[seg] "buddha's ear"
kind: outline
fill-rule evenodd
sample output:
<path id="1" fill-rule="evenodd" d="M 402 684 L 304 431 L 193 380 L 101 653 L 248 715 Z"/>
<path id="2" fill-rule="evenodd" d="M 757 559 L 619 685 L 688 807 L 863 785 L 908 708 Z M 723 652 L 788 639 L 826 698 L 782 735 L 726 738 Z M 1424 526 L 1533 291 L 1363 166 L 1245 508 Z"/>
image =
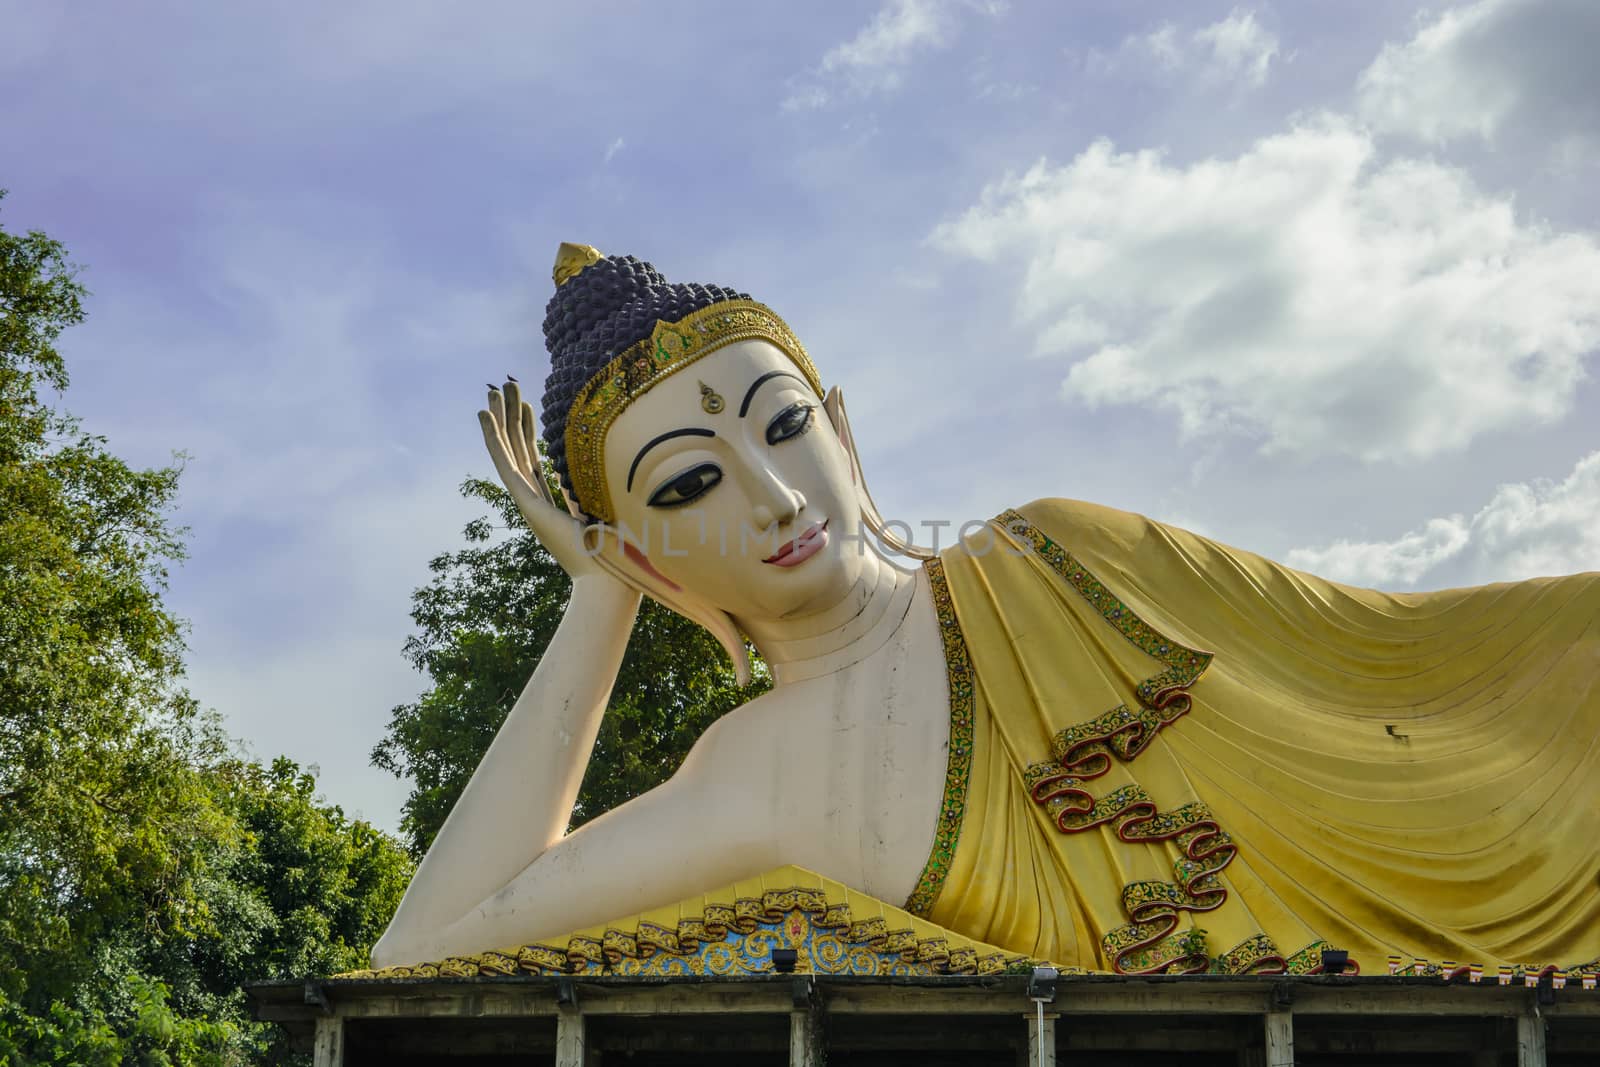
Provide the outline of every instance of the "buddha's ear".
<path id="1" fill-rule="evenodd" d="M 585 548 L 606 572 L 632 589 L 649 597 L 704 628 L 716 639 L 730 659 L 740 687 L 751 685 L 752 673 L 744 639 L 730 615 L 671 582 L 654 569 L 643 555 L 625 541 L 619 532 L 602 524 L 586 527 L 583 538 Z"/>
<path id="2" fill-rule="evenodd" d="M 563 500 L 570 514 L 582 521 L 587 521 L 585 516 L 575 497 L 562 484 L 561 489 Z"/>
<path id="3" fill-rule="evenodd" d="M 835 385 L 828 393 L 822 404 L 837 436 L 843 445 L 850 463 L 860 505 L 862 522 L 878 539 L 883 546 L 895 552 L 917 559 L 932 559 L 937 553 L 914 545 L 889 529 L 870 494 L 851 429 L 841 389 Z"/>

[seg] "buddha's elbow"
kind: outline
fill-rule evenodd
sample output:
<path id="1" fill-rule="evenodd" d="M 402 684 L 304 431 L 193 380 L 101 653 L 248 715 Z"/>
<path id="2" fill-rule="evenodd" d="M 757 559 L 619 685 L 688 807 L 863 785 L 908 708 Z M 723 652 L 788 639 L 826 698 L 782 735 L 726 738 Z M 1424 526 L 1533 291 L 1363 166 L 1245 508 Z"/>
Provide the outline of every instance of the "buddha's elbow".
<path id="1" fill-rule="evenodd" d="M 398 922 L 392 922 L 371 949 L 370 956 L 370 965 L 374 970 L 420 962 L 426 958 L 421 946 L 415 943 L 415 939 L 407 937 L 404 930 L 397 930 Z"/>

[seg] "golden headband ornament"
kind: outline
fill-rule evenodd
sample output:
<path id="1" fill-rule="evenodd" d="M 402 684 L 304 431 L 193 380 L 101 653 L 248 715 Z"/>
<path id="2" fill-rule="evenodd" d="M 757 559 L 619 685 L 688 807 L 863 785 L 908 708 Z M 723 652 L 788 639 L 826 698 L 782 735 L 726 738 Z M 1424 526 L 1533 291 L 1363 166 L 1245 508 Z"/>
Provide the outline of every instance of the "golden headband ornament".
<path id="1" fill-rule="evenodd" d="M 820 377 L 802 345 L 784 321 L 765 305 L 749 300 L 729 300 L 710 305 L 673 322 L 657 321 L 650 336 L 630 346 L 589 379 L 573 400 L 565 430 L 567 470 L 577 498 L 586 513 L 604 523 L 614 522 L 615 515 L 605 474 L 604 443 L 608 429 L 628 406 L 659 382 L 726 346 L 745 340 L 764 340 L 778 348 L 793 362 L 821 400 L 824 395 Z M 558 287 L 603 257 L 590 246 L 562 244 L 554 273 Z"/>

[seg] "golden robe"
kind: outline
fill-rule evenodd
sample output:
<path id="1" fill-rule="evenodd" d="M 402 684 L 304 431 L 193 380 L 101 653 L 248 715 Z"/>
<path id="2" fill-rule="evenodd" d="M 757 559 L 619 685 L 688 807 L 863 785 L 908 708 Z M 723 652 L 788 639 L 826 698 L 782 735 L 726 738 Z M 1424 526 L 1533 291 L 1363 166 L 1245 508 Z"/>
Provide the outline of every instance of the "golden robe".
<path id="1" fill-rule="evenodd" d="M 976 940 L 1063 965 L 1123 972 L 1317 970 L 1322 947 L 1346 949 L 1366 973 L 1381 972 L 1388 957 L 1496 965 L 1581 964 L 1600 956 L 1600 573 L 1428 593 L 1390 594 L 1338 585 L 1136 515 L 1074 501 L 1041 501 L 1014 512 L 929 563 L 951 675 L 952 741 L 938 840 L 907 910 Z"/>

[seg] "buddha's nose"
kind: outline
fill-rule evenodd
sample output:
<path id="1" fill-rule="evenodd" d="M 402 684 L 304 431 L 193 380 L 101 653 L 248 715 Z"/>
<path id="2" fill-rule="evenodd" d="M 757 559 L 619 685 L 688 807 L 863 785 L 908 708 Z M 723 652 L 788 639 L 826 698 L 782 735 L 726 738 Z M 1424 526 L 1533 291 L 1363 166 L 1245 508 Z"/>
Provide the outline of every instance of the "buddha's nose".
<path id="1" fill-rule="evenodd" d="M 773 492 L 770 503 L 758 503 L 753 510 L 753 518 L 757 528 L 762 530 L 793 521 L 807 504 L 802 493 L 775 482 L 771 488 Z"/>

